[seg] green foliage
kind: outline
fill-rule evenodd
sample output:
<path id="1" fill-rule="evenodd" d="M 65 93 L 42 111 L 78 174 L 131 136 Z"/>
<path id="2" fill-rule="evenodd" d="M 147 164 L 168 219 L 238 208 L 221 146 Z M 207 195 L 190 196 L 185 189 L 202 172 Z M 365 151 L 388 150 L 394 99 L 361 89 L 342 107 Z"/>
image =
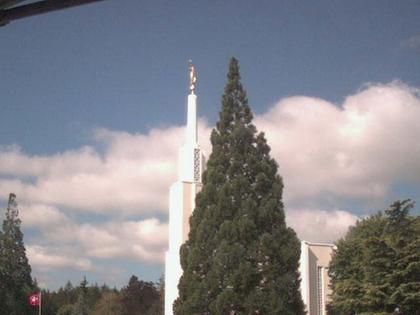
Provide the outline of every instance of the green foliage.
<path id="1" fill-rule="evenodd" d="M 42 314 L 47 315 L 57 314 L 58 312 L 59 306 L 54 298 L 54 294 L 51 292 L 46 290 L 42 290 Z M 69 315 L 72 313 L 70 311 Z"/>
<path id="2" fill-rule="evenodd" d="M 240 81 L 238 61 L 232 57 L 229 65 L 228 80 L 222 99 L 222 107 L 219 120 L 211 135 L 213 149 L 203 176 L 203 190 L 196 196 L 196 207 L 190 221 L 190 229 L 189 240 L 181 247 L 181 264 L 184 271 L 178 287 L 180 295 L 174 306 L 175 314 L 266 314 L 299 315 L 304 313 L 302 300 L 300 296 L 298 267 L 300 251 L 300 244 L 293 230 L 286 226 L 282 200 L 283 183 L 277 172 L 277 164 L 270 156 L 270 150 L 263 133 L 258 133 L 252 122 L 253 118 L 245 92 Z"/>
<path id="3" fill-rule="evenodd" d="M 76 303 L 73 307 L 73 309 L 71 315 L 88 315 L 89 313 L 89 309 L 86 300 L 85 296 L 82 292 L 78 297 L 78 299 Z"/>
<path id="4" fill-rule="evenodd" d="M 121 297 L 119 293 L 113 292 L 109 291 L 111 292 L 106 292 L 104 293 L 92 312 L 91 315 L 122 315 L 122 308 Z"/>
<path id="5" fill-rule="evenodd" d="M 123 309 L 122 313 L 125 315 L 141 315 L 150 314 L 149 312 L 153 306 L 159 299 L 159 293 L 158 291 L 152 282 L 147 282 L 139 280 L 134 274 L 130 279 L 127 287 L 121 290 L 121 296 L 122 309 Z"/>
<path id="6" fill-rule="evenodd" d="M 395 314 L 397 308 L 401 314 L 420 315 L 420 217 L 409 217 L 409 212 L 415 204 L 409 200 L 394 202 L 384 214 L 380 213 L 358 222 L 337 245 L 337 249 L 330 265 L 331 286 L 333 290 L 331 308 L 333 314 L 362 314 L 366 315 Z"/>
<path id="7" fill-rule="evenodd" d="M 157 290 L 159 295 L 158 299 L 155 299 L 154 302 L 149 309 L 147 313 L 149 315 L 164 315 L 164 303 L 165 293 L 164 289 L 165 285 L 163 277 L 162 276 L 157 284 Z"/>
<path id="8" fill-rule="evenodd" d="M 23 241 L 23 234 L 20 228 L 21 221 L 18 216 L 18 210 L 15 194 L 10 194 L 6 213 L 6 217 L 3 222 L 2 229 L 0 233 L 0 314 L 16 315 L 23 314 L 34 314 L 34 309 L 29 306 L 28 298 L 34 289 L 34 284 L 31 277 L 31 268 L 28 261 Z"/>
<path id="9" fill-rule="evenodd" d="M 100 287 L 96 284 L 89 286 L 85 276 L 79 286 L 75 287 L 69 282 L 63 287 L 54 292 L 46 291 L 42 291 L 42 315 L 63 315 L 86 314 L 93 315 L 98 314 L 105 315 L 109 314 L 116 315 L 163 315 L 163 288 L 164 284 L 161 282 L 156 285 L 154 283 L 141 281 L 137 277 L 133 276 L 127 286 L 120 291 L 116 289 L 111 289 L 105 284 Z"/>
<path id="10" fill-rule="evenodd" d="M 65 304 L 60 307 L 57 313 L 57 315 L 72 315 L 74 307 L 72 304 Z"/>
<path id="11" fill-rule="evenodd" d="M 79 292 L 77 300 L 73 307 L 73 309 L 71 315 L 89 315 L 89 306 L 87 302 L 88 287 L 87 286 L 88 283 L 85 276 L 83 280 L 80 284 L 79 288 Z"/>

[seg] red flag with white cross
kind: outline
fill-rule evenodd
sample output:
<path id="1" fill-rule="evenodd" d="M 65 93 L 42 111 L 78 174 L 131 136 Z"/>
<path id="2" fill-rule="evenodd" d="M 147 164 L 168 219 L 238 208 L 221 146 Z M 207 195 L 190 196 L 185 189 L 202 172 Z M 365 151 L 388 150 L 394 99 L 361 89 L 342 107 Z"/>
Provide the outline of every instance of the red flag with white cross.
<path id="1" fill-rule="evenodd" d="M 40 304 L 40 293 L 35 293 L 29 296 L 29 304 L 32 306 L 39 306 Z"/>

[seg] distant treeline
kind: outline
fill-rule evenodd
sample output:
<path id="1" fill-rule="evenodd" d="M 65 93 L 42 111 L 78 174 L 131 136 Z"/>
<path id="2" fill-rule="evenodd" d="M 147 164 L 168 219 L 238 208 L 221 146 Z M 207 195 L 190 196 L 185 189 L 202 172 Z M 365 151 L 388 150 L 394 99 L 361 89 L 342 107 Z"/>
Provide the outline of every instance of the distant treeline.
<path id="1" fill-rule="evenodd" d="M 55 291 L 42 290 L 42 314 L 45 315 L 158 315 L 163 314 L 163 296 L 164 285 L 162 281 L 158 283 L 148 282 L 142 281 L 133 275 L 126 286 L 119 290 L 115 288 L 112 289 L 105 285 L 100 286 L 96 284 L 89 285 L 85 278 L 78 286 L 73 286 L 70 281 L 64 286 Z"/>

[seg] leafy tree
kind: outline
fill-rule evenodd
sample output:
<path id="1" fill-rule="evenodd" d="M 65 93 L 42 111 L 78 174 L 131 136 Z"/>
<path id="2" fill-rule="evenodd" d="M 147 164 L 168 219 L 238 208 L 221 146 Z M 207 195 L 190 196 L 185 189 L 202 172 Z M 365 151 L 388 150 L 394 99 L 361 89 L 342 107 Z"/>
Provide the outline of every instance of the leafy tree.
<path id="1" fill-rule="evenodd" d="M 263 133 L 258 133 L 252 122 L 253 118 L 245 92 L 240 81 L 238 61 L 233 57 L 229 64 L 228 80 L 222 99 L 222 107 L 216 128 L 212 131 L 211 138 L 213 149 L 203 176 L 203 190 L 196 196 L 196 207 L 190 221 L 190 229 L 189 240 L 181 247 L 181 264 L 184 271 L 178 287 L 180 294 L 174 305 L 175 314 L 268 314 L 297 315 L 304 314 L 302 301 L 300 296 L 298 267 L 300 252 L 300 243 L 294 231 L 286 226 L 282 200 L 283 182 L 277 172 L 278 166 L 270 156 L 270 150 Z"/>
<path id="2" fill-rule="evenodd" d="M 165 286 L 164 277 L 162 276 L 157 284 L 157 289 L 159 296 L 159 298 L 155 300 L 153 304 L 150 308 L 147 313 L 149 315 L 163 315 L 164 313 L 164 300 L 165 294 L 164 290 Z"/>
<path id="3" fill-rule="evenodd" d="M 389 279 L 390 284 L 392 288 L 390 301 L 393 306 L 395 305 L 403 314 L 420 314 L 420 217 L 409 217 L 409 211 L 414 207 L 414 203 L 409 200 L 395 202 L 386 212 L 389 220 L 386 230 L 387 231 L 386 240 L 389 245 L 394 251 L 394 267 Z"/>
<path id="4" fill-rule="evenodd" d="M 25 314 L 32 314 L 35 310 L 28 305 L 28 297 L 34 288 L 34 284 L 31 277 L 31 268 L 28 262 L 23 241 L 23 234 L 20 228 L 21 222 L 18 216 L 18 211 L 16 199 L 16 195 L 11 193 L 9 197 L 8 205 L 6 211 L 6 217 L 3 222 L 2 229 L 0 236 L 0 314 L 16 315 Z"/>
<path id="5" fill-rule="evenodd" d="M 112 292 L 105 292 L 93 310 L 91 314 L 92 315 L 122 315 L 122 308 L 121 297 L 118 293 Z"/>
<path id="6" fill-rule="evenodd" d="M 351 228 L 344 239 L 340 240 L 337 244 L 337 248 L 339 248 L 330 265 L 330 275 L 333 285 L 333 289 L 334 309 L 339 309 L 342 314 L 350 314 L 353 312 L 359 312 L 364 306 L 364 300 L 365 292 L 362 285 L 365 277 L 363 270 L 364 265 L 363 248 L 363 243 L 361 240 L 378 237 L 382 235 L 383 226 L 386 222 L 381 213 L 377 215 L 373 216 L 368 220 L 357 222 L 356 226 Z"/>
<path id="7" fill-rule="evenodd" d="M 121 290 L 122 298 L 121 300 L 123 308 L 123 315 L 143 315 L 148 314 L 148 312 L 156 301 L 159 301 L 159 294 L 156 288 L 152 282 L 147 282 L 139 280 L 136 276 L 132 275 L 130 279 L 127 287 Z"/>
<path id="8" fill-rule="evenodd" d="M 388 210 L 358 222 L 337 245 L 337 250 L 331 262 L 329 271 L 333 293 L 330 308 L 333 314 L 376 314 L 393 314 L 398 310 L 401 314 L 420 315 L 420 218 L 408 216 L 415 203 L 408 200 L 394 202 Z"/>
<path id="9" fill-rule="evenodd" d="M 65 304 L 60 307 L 57 313 L 57 315 L 72 315 L 73 313 L 74 306 L 71 304 Z"/>

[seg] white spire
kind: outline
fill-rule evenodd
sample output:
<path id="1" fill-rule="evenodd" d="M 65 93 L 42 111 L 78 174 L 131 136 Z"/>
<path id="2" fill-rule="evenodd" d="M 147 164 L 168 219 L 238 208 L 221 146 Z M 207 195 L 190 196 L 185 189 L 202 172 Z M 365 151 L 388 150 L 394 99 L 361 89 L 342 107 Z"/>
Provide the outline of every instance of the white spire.
<path id="1" fill-rule="evenodd" d="M 188 97 L 188 106 L 187 111 L 188 109 L 187 117 L 186 142 L 193 145 L 197 143 L 197 106 L 196 102 L 197 96 L 194 94 L 189 94 Z"/>
<path id="2" fill-rule="evenodd" d="M 196 74 L 194 64 L 193 66 L 192 61 L 190 58 L 189 63 L 190 64 L 189 67 L 190 85 L 190 94 L 194 94 L 195 92 L 195 88 L 197 77 L 196 79 Z"/>
<path id="3" fill-rule="evenodd" d="M 192 182 L 201 183 L 202 162 L 201 157 L 202 155 L 200 147 L 198 143 L 197 116 L 197 95 L 195 94 L 196 78 L 195 69 L 190 60 L 189 72 L 190 76 L 190 81 L 187 110 L 187 122 L 185 143 L 180 150 L 180 153 L 178 163 L 178 179 L 187 182 Z"/>
<path id="4" fill-rule="evenodd" d="M 190 59 L 189 61 L 190 64 L 189 69 L 190 85 L 189 87 L 190 93 L 188 96 L 188 106 L 187 111 L 188 109 L 187 120 L 187 143 L 193 144 L 197 144 L 197 107 L 196 100 L 197 98 L 195 94 L 196 81 L 197 81 L 195 68 Z"/>
<path id="5" fill-rule="evenodd" d="M 178 165 L 178 180 L 170 187 L 169 210 L 169 247 L 165 257 L 165 315 L 173 315 L 173 303 L 178 296 L 178 290 L 177 286 L 183 271 L 181 267 L 179 254 L 181 245 L 188 239 L 189 227 L 189 219 L 195 208 L 195 198 L 196 194 L 201 188 L 201 176 L 205 162 L 204 157 L 197 139 L 197 97 L 195 94 L 195 89 L 196 77 L 194 68 L 190 60 L 190 65 L 189 70 L 190 74 L 186 136 L 185 142 L 180 149 Z"/>

